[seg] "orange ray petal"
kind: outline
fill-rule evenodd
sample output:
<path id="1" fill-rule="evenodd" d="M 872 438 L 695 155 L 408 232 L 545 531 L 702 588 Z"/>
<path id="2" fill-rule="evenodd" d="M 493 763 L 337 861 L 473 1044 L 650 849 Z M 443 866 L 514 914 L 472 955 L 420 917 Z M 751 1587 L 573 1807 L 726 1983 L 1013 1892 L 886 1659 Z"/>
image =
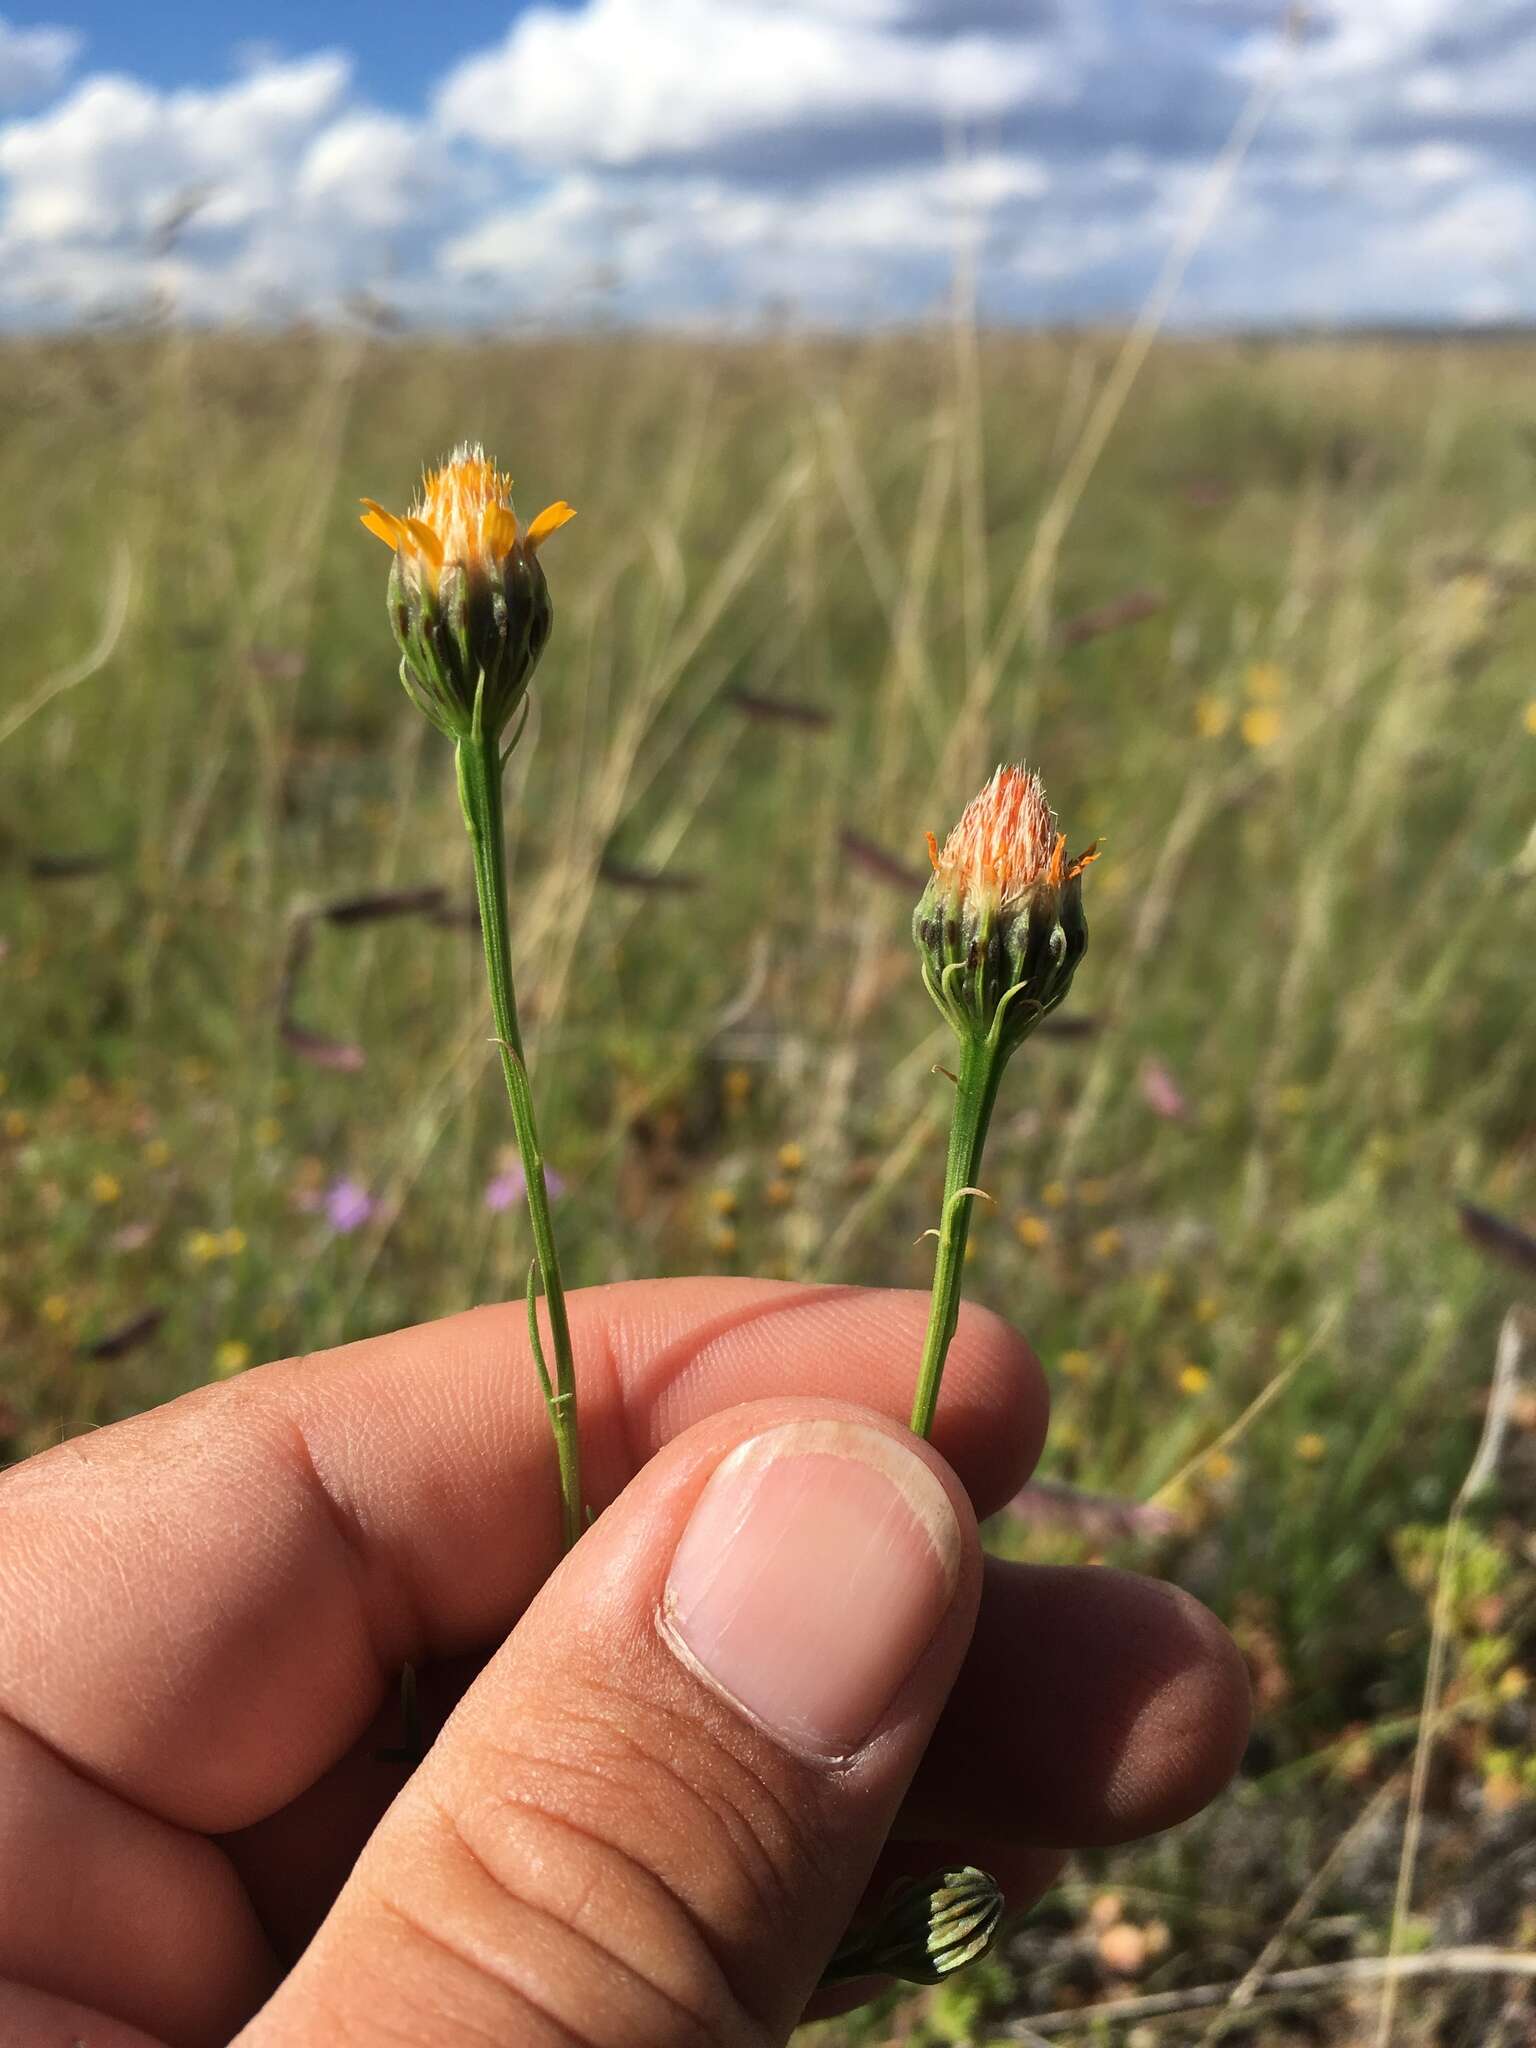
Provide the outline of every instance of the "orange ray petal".
<path id="1" fill-rule="evenodd" d="M 481 533 L 482 543 L 487 552 L 499 557 L 507 555 L 516 544 L 518 531 L 516 518 L 510 508 L 500 503 L 491 503 L 485 507 L 481 521 Z"/>
<path id="2" fill-rule="evenodd" d="M 398 549 L 402 533 L 402 522 L 371 499 L 364 498 L 360 502 L 369 509 L 360 516 L 360 521 L 367 529 L 394 549 Z"/>
<path id="3" fill-rule="evenodd" d="M 563 500 L 549 505 L 532 521 L 525 534 L 525 546 L 531 552 L 536 552 L 541 543 L 575 516 L 575 509 Z"/>
<path id="4" fill-rule="evenodd" d="M 432 528 L 419 518 L 407 517 L 402 523 L 417 548 L 435 571 L 441 569 L 444 558 L 443 547 L 438 535 Z"/>

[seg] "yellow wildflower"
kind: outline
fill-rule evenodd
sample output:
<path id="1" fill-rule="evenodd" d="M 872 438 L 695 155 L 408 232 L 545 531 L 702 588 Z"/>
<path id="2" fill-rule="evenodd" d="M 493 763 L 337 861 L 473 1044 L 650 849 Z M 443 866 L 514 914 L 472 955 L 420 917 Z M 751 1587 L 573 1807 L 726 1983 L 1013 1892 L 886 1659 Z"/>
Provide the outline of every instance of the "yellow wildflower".
<path id="1" fill-rule="evenodd" d="M 197 1229 L 187 1234 L 183 1241 L 183 1249 L 187 1257 L 197 1264 L 208 1264 L 222 1256 L 223 1248 L 221 1236 L 206 1229 Z"/>
<path id="2" fill-rule="evenodd" d="M 1087 1378 L 1093 1371 L 1095 1362 L 1092 1353 L 1081 1349 L 1071 1349 L 1064 1353 L 1059 1362 L 1060 1371 L 1067 1379 L 1080 1380 Z"/>
<path id="3" fill-rule="evenodd" d="M 240 1340 L 227 1340 L 219 1344 L 214 1354 L 213 1369 L 216 1378 L 224 1379 L 234 1376 L 246 1368 L 252 1359 L 251 1346 Z"/>
<path id="4" fill-rule="evenodd" d="M 1536 736 L 1536 698 L 1532 698 L 1525 706 L 1522 720 L 1525 731 L 1532 736 Z"/>
<path id="5" fill-rule="evenodd" d="M 12 1109 L 6 1113 L 4 1120 L 4 1128 L 6 1136 L 14 1140 L 20 1140 L 28 1135 L 30 1128 L 30 1121 L 25 1112 L 18 1109 Z"/>
<path id="6" fill-rule="evenodd" d="M 115 1203 L 120 1199 L 122 1191 L 120 1182 L 112 1173 L 104 1171 L 98 1171 L 91 1177 L 90 1190 L 93 1199 L 98 1205 L 107 1206 Z"/>
<path id="7" fill-rule="evenodd" d="M 1296 1457 L 1303 1463 L 1316 1464 L 1326 1455 L 1327 1445 L 1325 1437 L 1316 1432 L 1307 1432 L 1297 1438 L 1293 1447 Z"/>
<path id="8" fill-rule="evenodd" d="M 718 1216 L 729 1218 L 736 1213 L 738 1206 L 738 1198 L 732 1189 L 725 1187 L 716 1187 L 710 1191 L 707 1199 L 709 1208 Z"/>
<path id="9" fill-rule="evenodd" d="M 394 515 L 367 497 L 361 523 L 400 555 L 408 557 L 434 589 L 446 567 L 489 571 L 507 557 L 519 542 L 519 526 L 510 502 L 512 480 L 487 458 L 482 447 L 464 444 L 439 468 L 426 474 L 416 503 L 408 515 Z M 542 542 L 576 515 L 563 499 L 543 509 L 521 536 L 524 550 L 535 554 Z"/>
<path id="10" fill-rule="evenodd" d="M 1282 736 L 1284 722 L 1280 711 L 1273 706 L 1258 705 L 1245 710 L 1240 723 L 1240 731 L 1246 744 L 1256 750 L 1264 750 L 1274 745 Z"/>
<path id="11" fill-rule="evenodd" d="M 1089 1249 L 1094 1257 L 1107 1260 L 1115 1256 L 1122 1249 L 1123 1239 L 1119 1229 L 1111 1226 L 1095 1232 L 1089 1240 Z"/>
<path id="12" fill-rule="evenodd" d="M 163 1168 L 170 1161 L 171 1149 L 165 1138 L 157 1137 L 146 1142 L 143 1149 L 143 1158 L 146 1165 L 153 1169 Z"/>
<path id="13" fill-rule="evenodd" d="M 1197 1396 L 1205 1391 L 1209 1383 L 1209 1373 L 1199 1365 L 1191 1363 L 1184 1366 L 1177 1375 L 1177 1383 L 1180 1391 L 1189 1396 Z"/>
<path id="14" fill-rule="evenodd" d="M 778 1166 L 782 1173 L 790 1175 L 798 1173 L 804 1165 L 804 1150 L 798 1142 L 791 1141 L 783 1144 L 779 1147 L 776 1157 Z"/>
<path id="15" fill-rule="evenodd" d="M 789 1206 L 794 1200 L 794 1189 L 788 1180 L 776 1178 L 767 1183 L 764 1190 L 764 1198 L 771 1207 L 781 1208 Z"/>
<path id="16" fill-rule="evenodd" d="M 56 1327 L 62 1326 L 71 1318 L 71 1304 L 67 1295 L 55 1292 L 45 1297 L 40 1304 L 40 1312 L 45 1321 Z"/>
<path id="17" fill-rule="evenodd" d="M 1038 1249 L 1049 1243 L 1052 1235 L 1051 1226 L 1045 1219 L 1026 1212 L 1017 1217 L 1014 1228 L 1019 1242 L 1027 1248 Z"/>
<path id="18" fill-rule="evenodd" d="M 1064 1206 L 1068 1199 L 1068 1190 L 1060 1180 L 1054 1180 L 1045 1184 L 1041 1191 L 1041 1199 L 1045 1206 L 1058 1209 Z"/>
<path id="19" fill-rule="evenodd" d="M 239 1257 L 246 1250 L 247 1240 L 245 1232 L 239 1226 L 231 1226 L 220 1234 L 218 1240 L 219 1254 L 227 1258 Z"/>

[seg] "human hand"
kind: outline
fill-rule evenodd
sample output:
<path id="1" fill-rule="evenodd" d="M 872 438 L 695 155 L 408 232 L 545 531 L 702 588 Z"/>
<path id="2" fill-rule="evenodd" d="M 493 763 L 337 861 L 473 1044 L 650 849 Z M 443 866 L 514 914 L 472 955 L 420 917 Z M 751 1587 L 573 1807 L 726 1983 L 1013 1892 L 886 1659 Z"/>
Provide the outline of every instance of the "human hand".
<path id="1" fill-rule="evenodd" d="M 589 1495 L 603 1517 L 560 1563 L 554 1462 L 518 1308 L 492 1308 L 251 1373 L 43 1453 L 0 1480 L 0 2031 L 9 2048 L 109 2048 L 496 2043 L 761 2047 L 787 2038 L 872 1874 L 977 1860 L 1024 1906 L 1050 1881 L 1063 1846 L 1111 1843 L 1173 1823 L 1209 1799 L 1234 1767 L 1247 1727 L 1247 1680 L 1225 1631 L 1187 1596 L 1122 1572 L 982 1563 L 973 1521 L 1011 1497 L 1034 1464 L 1045 1429 L 1044 1381 L 1024 1342 L 985 1312 L 962 1313 L 931 1450 L 903 1430 L 925 1297 L 725 1279 L 630 1283 L 571 1297 Z M 397 1675 L 420 1666 L 428 1732 L 452 1714 L 415 1772 L 377 1757 L 398 1735 Z"/>

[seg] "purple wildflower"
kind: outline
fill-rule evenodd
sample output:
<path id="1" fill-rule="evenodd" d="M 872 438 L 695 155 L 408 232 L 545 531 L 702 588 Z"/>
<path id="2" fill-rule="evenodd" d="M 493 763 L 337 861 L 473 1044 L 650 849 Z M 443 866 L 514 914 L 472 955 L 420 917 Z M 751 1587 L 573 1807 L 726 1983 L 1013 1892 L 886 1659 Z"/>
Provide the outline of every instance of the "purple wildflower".
<path id="1" fill-rule="evenodd" d="M 374 1199 L 366 1187 L 352 1178 L 344 1177 L 334 1181 L 326 1191 L 323 1204 L 326 1220 L 335 1235 L 349 1234 L 366 1224 L 374 1213 Z"/>

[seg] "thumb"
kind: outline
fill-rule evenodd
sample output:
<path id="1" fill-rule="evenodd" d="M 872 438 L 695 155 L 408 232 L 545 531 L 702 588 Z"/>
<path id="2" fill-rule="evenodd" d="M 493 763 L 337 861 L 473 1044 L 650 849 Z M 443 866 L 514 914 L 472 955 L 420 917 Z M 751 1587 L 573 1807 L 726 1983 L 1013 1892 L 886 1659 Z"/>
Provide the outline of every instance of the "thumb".
<path id="1" fill-rule="evenodd" d="M 559 2043 L 561 2048 L 759 2048 L 786 2040 L 853 1912 L 964 1654 L 974 1619 L 981 1569 L 974 1519 L 958 1480 L 930 1449 L 886 1419 L 842 1404 L 800 1401 L 756 1403 L 709 1419 L 650 1462 L 559 1568 L 472 1688 L 372 1838 L 308 1952 L 240 2039 L 243 2048 L 344 2040 L 351 2044 Z"/>

